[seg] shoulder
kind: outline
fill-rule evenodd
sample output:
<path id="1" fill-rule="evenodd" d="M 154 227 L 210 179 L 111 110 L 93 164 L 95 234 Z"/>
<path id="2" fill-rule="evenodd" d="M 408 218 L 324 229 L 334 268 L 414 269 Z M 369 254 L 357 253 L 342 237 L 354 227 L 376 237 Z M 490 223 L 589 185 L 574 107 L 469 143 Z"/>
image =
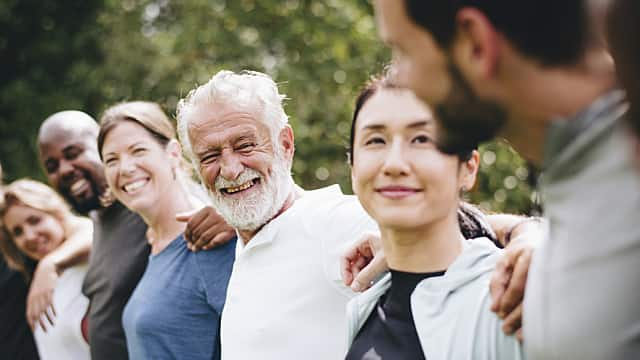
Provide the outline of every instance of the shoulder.
<path id="1" fill-rule="evenodd" d="M 237 239 L 236 236 L 228 242 L 208 250 L 203 250 L 193 253 L 187 249 L 192 254 L 191 256 L 199 270 L 200 274 L 207 276 L 211 276 L 213 271 L 216 273 L 224 274 L 226 273 L 225 269 L 230 271 L 231 268 L 235 259 L 235 251 Z"/>
<path id="2" fill-rule="evenodd" d="M 311 191 L 306 191 L 303 198 L 299 199 L 301 207 L 303 223 L 308 227 L 315 229 L 321 228 L 325 231 L 336 231 L 349 229 L 351 227 L 365 227 L 370 230 L 374 225 L 373 221 L 364 210 L 356 197 L 352 195 L 344 195 L 338 185 L 331 186 Z"/>

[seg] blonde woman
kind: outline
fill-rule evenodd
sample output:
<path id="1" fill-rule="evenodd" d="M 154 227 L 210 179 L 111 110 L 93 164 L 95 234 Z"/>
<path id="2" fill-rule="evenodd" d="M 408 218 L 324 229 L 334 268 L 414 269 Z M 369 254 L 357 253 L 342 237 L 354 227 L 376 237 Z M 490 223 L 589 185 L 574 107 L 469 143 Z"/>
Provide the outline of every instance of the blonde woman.
<path id="1" fill-rule="evenodd" d="M 28 278 L 30 274 L 27 263 L 29 259 L 38 261 L 57 248 L 69 238 L 78 234 L 79 229 L 91 228 L 91 221 L 73 214 L 67 204 L 55 191 L 46 185 L 32 180 L 23 179 L 14 182 L 4 187 L 0 206 L 1 226 L 3 234 L 0 238 L 0 249 L 10 267 L 21 272 Z M 88 300 L 81 292 L 81 287 L 86 271 L 86 262 L 79 265 L 68 267 L 60 275 L 53 293 L 52 303 L 55 320 L 51 326 L 44 326 L 44 320 L 35 325 L 34 335 L 41 359 L 89 359 L 89 348 L 84 335 L 84 319 L 88 305 Z M 81 232 L 82 236 L 91 237 L 91 233 Z"/>
<path id="2" fill-rule="evenodd" d="M 199 190 L 183 170 L 185 165 L 173 125 L 157 104 L 139 101 L 119 104 L 107 109 L 101 120 L 101 126 L 98 138 L 98 148 L 105 167 L 106 179 L 113 196 L 133 212 L 138 213 L 149 227 L 151 253 L 146 270 L 125 308 L 123 318 L 129 356 L 135 359 L 177 358 L 202 359 L 219 359 L 219 323 L 234 258 L 235 240 L 214 249 L 195 253 L 189 250 L 184 235 L 186 224 L 176 220 L 175 214 L 190 211 L 203 205 L 198 196 Z M 200 199 L 206 198 L 202 192 Z"/>

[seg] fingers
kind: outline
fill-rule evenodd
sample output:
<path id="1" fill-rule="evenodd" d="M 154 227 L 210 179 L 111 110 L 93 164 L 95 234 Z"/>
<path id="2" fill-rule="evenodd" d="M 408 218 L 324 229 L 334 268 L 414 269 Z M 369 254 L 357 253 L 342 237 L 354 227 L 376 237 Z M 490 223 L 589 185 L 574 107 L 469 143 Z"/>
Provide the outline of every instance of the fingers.
<path id="1" fill-rule="evenodd" d="M 354 275 L 353 281 L 351 285 L 352 290 L 359 292 L 367 289 L 370 285 L 379 275 L 388 270 L 386 259 L 383 252 L 378 252 L 369 263 L 360 270 L 358 274 Z"/>
<path id="2" fill-rule="evenodd" d="M 199 212 L 200 210 L 201 209 L 196 209 L 190 211 L 178 213 L 176 215 L 176 220 L 182 222 L 188 222 L 191 218 L 193 216 Z"/>
<path id="3" fill-rule="evenodd" d="M 531 252 L 529 248 L 524 248 L 516 253 L 517 257 L 513 266 L 512 274 L 508 285 L 500 302 L 498 313 L 503 317 L 514 310 L 523 300 L 524 296 L 529 267 L 531 259 Z"/>
<path id="4" fill-rule="evenodd" d="M 191 250 L 196 252 L 200 250 L 208 250 L 221 245 L 225 244 L 231 240 L 235 235 L 235 230 L 220 231 L 218 227 L 214 227 L 205 232 L 197 241 L 193 246 Z"/>
<path id="5" fill-rule="evenodd" d="M 520 329 L 516 331 L 516 337 L 521 344 L 523 341 L 523 331 L 521 327 Z"/>
<path id="6" fill-rule="evenodd" d="M 371 233 L 366 233 L 359 239 L 348 247 L 341 257 L 341 271 L 344 284 L 351 287 L 355 291 L 362 291 L 369 287 L 370 282 L 374 279 L 381 273 L 386 270 L 386 259 L 382 251 L 378 251 L 379 248 L 378 243 L 380 242 L 379 235 Z M 377 253 L 382 254 L 377 258 L 373 255 Z"/>
<path id="7" fill-rule="evenodd" d="M 499 311 L 502 298 L 507 288 L 511 275 L 512 267 L 510 264 L 511 259 L 506 252 L 498 262 L 497 261 L 496 267 L 492 275 L 490 282 L 490 294 L 492 299 L 491 310 L 495 312 Z"/>
<path id="8" fill-rule="evenodd" d="M 229 241 L 235 236 L 235 230 L 225 222 L 223 218 L 211 207 L 205 207 L 200 210 L 189 219 L 185 232 L 185 238 L 190 245 L 189 248 L 194 251 L 202 249 L 209 249 Z"/>
<path id="9" fill-rule="evenodd" d="M 343 281 L 346 286 L 351 286 L 354 278 L 360 271 L 373 257 L 373 251 L 369 240 L 370 234 L 365 234 L 365 235 L 349 246 L 344 252 L 340 260 L 341 266 L 341 270 Z"/>
<path id="10" fill-rule="evenodd" d="M 502 327 L 503 331 L 506 335 L 512 335 L 521 328 L 522 324 L 522 304 L 520 303 L 514 310 L 505 317 Z"/>
<path id="11" fill-rule="evenodd" d="M 28 324 L 33 330 L 36 325 L 40 324 L 46 332 L 45 319 L 52 325 L 54 324 L 54 320 L 57 314 L 52 304 L 53 291 L 46 291 L 46 292 L 35 294 L 31 294 L 27 301 L 27 311 L 26 315 Z"/>
<path id="12" fill-rule="evenodd" d="M 352 265 L 362 256 L 358 249 L 358 245 L 354 244 L 347 249 L 343 254 L 340 259 L 343 282 L 346 286 L 350 286 L 354 276 L 353 273 L 353 269 Z"/>
<path id="13" fill-rule="evenodd" d="M 213 209 L 209 207 L 205 207 L 198 210 L 198 211 L 176 215 L 176 220 L 183 221 L 187 221 L 187 225 L 184 232 L 185 238 L 188 243 L 193 243 L 193 240 L 199 238 L 198 234 L 202 234 L 206 229 L 206 224 L 202 224 L 204 223 L 208 216 L 208 212 Z M 179 220 L 178 215 L 185 215 L 181 216 Z"/>
<path id="14" fill-rule="evenodd" d="M 48 309 L 45 309 L 44 313 L 43 311 L 44 317 L 41 317 L 41 321 L 46 319 L 50 325 L 51 326 L 55 325 L 54 324 L 54 317 L 53 312 Z M 43 318 L 45 319 L 42 319 Z"/>
<path id="15" fill-rule="evenodd" d="M 207 245 L 216 245 L 212 243 L 214 239 L 218 233 L 218 229 L 214 228 L 215 227 L 212 227 L 202 230 L 199 229 L 194 231 L 192 237 L 190 245 L 191 245 L 190 249 L 195 252 L 196 252 L 202 249 Z M 198 231 L 202 231 L 201 233 Z"/>

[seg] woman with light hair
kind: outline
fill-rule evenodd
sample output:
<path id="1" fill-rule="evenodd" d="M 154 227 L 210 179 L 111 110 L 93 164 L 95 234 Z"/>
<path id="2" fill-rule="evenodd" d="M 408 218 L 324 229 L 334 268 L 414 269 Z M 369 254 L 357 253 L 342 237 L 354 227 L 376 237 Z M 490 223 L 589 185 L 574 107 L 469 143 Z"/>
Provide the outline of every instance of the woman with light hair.
<path id="1" fill-rule="evenodd" d="M 72 236 L 76 236 L 80 229 L 91 228 L 91 220 L 72 214 L 68 205 L 55 191 L 46 185 L 32 180 L 24 179 L 15 181 L 3 188 L 3 195 L 0 201 L 0 223 L 3 233 L 0 237 L 0 249 L 6 261 L 11 268 L 21 272 L 29 279 L 30 273 L 28 264 L 29 260 L 38 261 L 54 250 Z M 52 325 L 47 327 L 44 320 L 35 326 L 34 335 L 41 359 L 90 359 L 89 348 L 86 339 L 86 328 L 85 317 L 89 301 L 81 292 L 81 286 L 86 273 L 87 266 L 85 262 L 78 265 L 69 267 L 61 273 L 53 293 L 52 306 L 54 314 L 47 314 Z"/>
<path id="2" fill-rule="evenodd" d="M 203 206 L 205 195 L 185 171 L 185 162 L 172 124 L 160 107 L 156 103 L 136 101 L 118 104 L 107 109 L 102 117 L 97 147 L 105 167 L 105 173 L 111 194 L 133 212 L 138 213 L 149 227 L 148 237 L 151 247 L 151 254 L 144 274 L 125 307 L 123 321 L 129 355 L 133 359 L 179 358 L 200 359 L 219 359 L 219 323 L 234 258 L 235 240 L 212 249 L 195 253 L 189 250 L 184 235 L 186 224 L 176 219 L 176 214 L 190 211 Z"/>

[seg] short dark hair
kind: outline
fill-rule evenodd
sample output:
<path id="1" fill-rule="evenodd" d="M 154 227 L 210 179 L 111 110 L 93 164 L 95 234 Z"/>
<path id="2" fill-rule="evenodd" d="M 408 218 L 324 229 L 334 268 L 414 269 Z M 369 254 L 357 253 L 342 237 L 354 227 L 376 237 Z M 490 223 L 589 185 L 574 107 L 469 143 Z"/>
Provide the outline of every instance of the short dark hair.
<path id="1" fill-rule="evenodd" d="M 583 56 L 591 38 L 588 13 L 584 0 L 428 0 L 404 0 L 405 8 L 409 17 L 414 23 L 430 32 L 441 47 L 448 50 L 455 36 L 457 11 L 465 7 L 477 8 L 490 20 L 494 27 L 504 34 L 513 44 L 515 48 L 531 58 L 535 59 L 545 66 L 571 65 L 577 63 Z"/>
<path id="2" fill-rule="evenodd" d="M 353 149 L 354 145 L 356 124 L 357 118 L 364 104 L 376 93 L 381 89 L 398 89 L 399 87 L 394 83 L 392 74 L 393 66 L 389 65 L 380 75 L 372 77 L 364 86 L 356 98 L 350 132 L 350 141 L 347 155 L 348 157 L 349 164 L 353 165 Z M 477 149 L 477 145 L 472 146 L 459 149 L 461 150 L 446 153 L 457 156 L 462 161 L 466 161 L 471 158 L 473 151 Z"/>

